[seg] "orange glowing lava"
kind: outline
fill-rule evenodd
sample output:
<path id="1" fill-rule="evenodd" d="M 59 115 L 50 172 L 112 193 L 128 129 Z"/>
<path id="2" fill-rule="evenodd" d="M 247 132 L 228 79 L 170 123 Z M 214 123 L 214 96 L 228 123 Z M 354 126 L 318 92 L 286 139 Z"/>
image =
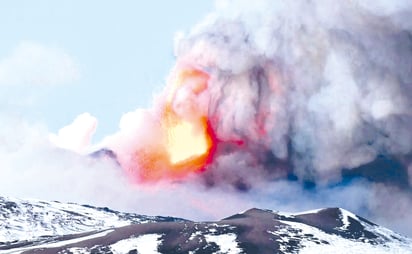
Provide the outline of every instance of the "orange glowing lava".
<path id="1" fill-rule="evenodd" d="M 201 156 L 207 153 L 210 148 L 211 144 L 206 131 L 206 125 L 201 122 L 192 122 L 176 119 L 175 120 L 171 119 L 166 125 L 167 137 L 167 150 L 171 164 L 176 165 L 184 162 L 192 158 L 196 158 Z"/>
<path id="2" fill-rule="evenodd" d="M 140 178 L 144 180 L 158 180 L 164 178 L 181 178 L 193 172 L 199 172 L 206 166 L 213 154 L 214 148 L 214 136 L 207 118 L 203 112 L 206 111 L 200 109 L 195 100 L 187 99 L 185 96 L 177 98 L 177 93 L 183 89 L 183 94 L 195 98 L 207 88 L 207 83 L 209 78 L 208 74 L 199 70 L 183 68 L 184 69 L 177 69 L 177 74 L 173 78 L 169 88 L 165 103 L 161 111 L 160 123 L 162 132 L 163 141 L 161 144 L 151 148 L 147 148 L 144 152 L 139 153 L 138 158 L 141 170 Z M 189 109 L 180 115 L 173 107 L 176 101 L 184 105 L 184 107 Z"/>

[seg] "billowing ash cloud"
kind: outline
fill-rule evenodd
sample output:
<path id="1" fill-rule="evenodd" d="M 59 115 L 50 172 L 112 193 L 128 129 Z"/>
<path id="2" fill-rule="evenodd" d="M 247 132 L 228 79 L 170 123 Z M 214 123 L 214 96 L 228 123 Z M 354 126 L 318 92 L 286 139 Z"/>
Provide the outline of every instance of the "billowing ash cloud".
<path id="1" fill-rule="evenodd" d="M 242 1 L 229 1 L 186 36 L 180 40 L 176 48 L 177 59 L 196 66 L 210 73 L 209 87 L 208 118 L 218 120 L 211 123 L 219 140 L 241 140 L 245 142 L 247 149 L 236 149 L 224 155 L 217 155 L 216 167 L 240 175 L 245 174 L 245 179 L 254 176 L 258 167 L 276 174 L 279 170 L 276 160 L 290 160 L 293 172 L 301 178 L 316 181 L 333 180 L 340 177 L 341 169 L 352 169 L 373 161 L 379 155 L 404 156 L 410 154 L 412 146 L 412 119 L 411 115 L 412 83 L 412 23 L 410 19 L 412 4 L 404 2 L 401 9 L 389 8 L 395 3 L 382 1 L 371 6 L 355 1 L 332 2 L 328 1 L 295 1 L 291 2 L 271 1 L 259 1 L 255 6 L 249 3 L 243 7 Z"/>
<path id="2" fill-rule="evenodd" d="M 258 182 L 289 176 L 315 183 L 327 183 L 339 181 L 344 171 L 351 175 L 350 169 L 358 169 L 359 174 L 369 174 L 367 169 L 360 168 L 382 157 L 389 161 L 400 161 L 407 182 L 412 144 L 412 119 L 411 115 L 412 81 L 412 22 L 409 18 L 412 11 L 412 5 L 406 1 L 388 2 L 342 1 L 338 3 L 327 1 L 300 1 L 291 3 L 279 1 L 259 1 L 252 3 L 241 1 L 217 1 L 217 9 L 187 35 L 180 35 L 176 44 L 177 64 L 171 75 L 164 93 L 155 101 L 153 110 L 130 113 L 122 122 L 122 130 L 118 136 L 124 137 L 108 143 L 120 155 L 120 159 L 127 168 L 143 168 L 147 165 L 135 160 L 143 154 L 142 150 L 159 150 L 158 143 L 163 143 L 162 119 L 171 112 L 178 117 L 192 123 L 205 116 L 216 140 L 212 162 L 206 168 L 205 175 L 210 186 L 224 181 L 236 185 L 241 189 L 246 189 Z M 190 70 L 200 72 L 207 81 L 182 81 L 181 74 Z M 156 167 L 168 167 L 163 164 Z"/>
<path id="3" fill-rule="evenodd" d="M 412 19 L 412 4 L 408 1 L 266 1 L 217 1 L 217 10 L 186 35 L 181 34 L 177 37 L 175 50 L 177 62 L 163 94 L 157 97 L 152 110 L 139 110 L 128 114 L 122 119 L 120 132 L 106 140 L 105 144 L 116 152 L 123 167 L 137 174 L 137 178 L 147 176 L 146 168 L 155 167 L 160 175 L 170 176 L 170 164 L 158 161 L 164 161 L 163 151 L 152 157 L 152 151 L 160 151 L 171 136 L 163 119 L 170 115 L 196 125 L 195 132 L 203 134 L 204 128 L 195 124 L 205 117 L 214 143 L 209 152 L 213 154 L 201 174 L 187 178 L 187 182 L 201 183 L 218 189 L 233 185 L 235 191 L 248 191 L 244 195 L 276 204 L 276 207 L 300 208 L 327 205 L 340 205 L 396 226 L 401 230 L 408 231 L 403 225 L 410 225 L 412 219 L 408 214 L 412 205 L 411 191 L 412 133 Z M 394 209 L 383 209 L 382 204 L 389 204 Z M 354 181 L 359 176 L 367 180 Z M 291 200 L 297 201 L 300 205 L 293 205 Z"/>

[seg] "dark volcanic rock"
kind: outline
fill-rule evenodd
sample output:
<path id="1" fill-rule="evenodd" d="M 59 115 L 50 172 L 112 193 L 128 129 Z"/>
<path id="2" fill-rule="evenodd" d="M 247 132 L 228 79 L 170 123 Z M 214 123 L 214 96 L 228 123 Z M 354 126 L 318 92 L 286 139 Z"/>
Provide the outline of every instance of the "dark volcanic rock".
<path id="1" fill-rule="evenodd" d="M 378 226 L 349 212 L 339 208 L 330 208 L 293 215 L 277 213 L 269 210 L 253 209 L 226 218 L 216 222 L 195 222 L 180 220 L 171 221 L 165 220 L 154 221 L 87 233 L 56 237 L 44 238 L 38 241 L 13 243 L 0 246 L 3 251 L 21 251 L 25 253 L 141 253 L 141 251 L 155 251 L 163 253 L 297 253 L 303 249 L 321 251 L 324 246 L 342 248 L 346 246 L 369 251 L 385 251 L 389 253 L 394 248 L 404 251 L 399 253 L 412 253 L 412 241 L 391 231 Z M 107 209 L 107 212 L 116 212 Z"/>

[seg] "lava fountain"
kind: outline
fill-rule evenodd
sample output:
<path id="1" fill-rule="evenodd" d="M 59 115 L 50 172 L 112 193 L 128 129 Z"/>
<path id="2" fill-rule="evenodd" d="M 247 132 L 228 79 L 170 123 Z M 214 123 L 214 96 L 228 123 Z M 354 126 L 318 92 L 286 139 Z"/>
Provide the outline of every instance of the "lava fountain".
<path id="1" fill-rule="evenodd" d="M 177 67 L 172 74 L 169 84 L 169 89 L 166 89 L 166 95 L 160 107 L 160 115 L 159 119 L 161 142 L 154 147 L 146 147 L 136 152 L 136 159 L 138 166 L 138 176 L 139 180 L 148 181 L 154 181 L 166 178 L 170 178 L 174 179 L 183 177 L 191 173 L 203 171 L 205 167 L 210 161 L 215 149 L 215 141 L 214 134 L 207 116 L 207 111 L 197 99 L 202 98 L 201 94 L 206 92 L 209 76 L 206 72 L 197 69 L 185 67 Z M 132 169 L 133 173 L 136 173 L 136 169 Z"/>

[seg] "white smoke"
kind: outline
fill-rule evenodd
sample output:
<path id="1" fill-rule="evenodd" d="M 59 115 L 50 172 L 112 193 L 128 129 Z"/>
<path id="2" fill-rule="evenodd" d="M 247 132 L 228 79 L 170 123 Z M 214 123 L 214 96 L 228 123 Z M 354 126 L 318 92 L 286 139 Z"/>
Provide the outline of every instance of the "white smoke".
<path id="1" fill-rule="evenodd" d="M 407 1 L 379 1 L 373 4 L 366 4 L 361 1 L 310 1 L 303 0 L 294 2 L 268 1 L 217 1 L 218 10 L 184 37 L 180 37 L 176 46 L 177 59 L 208 71 L 211 76 L 209 83 L 209 117 L 220 119 L 212 124 L 218 138 L 222 140 L 242 139 L 251 144 L 263 147 L 270 151 L 279 159 L 292 158 L 294 172 L 302 178 L 319 182 L 339 179 L 341 168 L 354 168 L 374 160 L 378 154 L 403 155 L 410 154 L 412 147 L 412 119 L 411 115 L 412 75 L 412 26 L 408 18 L 412 11 L 412 4 Z"/>
<path id="2" fill-rule="evenodd" d="M 182 184 L 169 183 L 175 201 L 194 200 L 187 208 L 176 208 L 180 211 L 194 207 L 205 212 L 203 202 L 219 202 L 221 196 L 230 198 L 233 210 L 254 206 L 293 211 L 328 206 L 341 206 L 410 234 L 410 230 L 401 222 L 410 225 L 410 183 L 406 190 L 389 184 L 362 181 L 341 183 L 342 169 L 350 169 L 370 163 L 381 155 L 400 160 L 406 170 L 405 175 L 411 174 L 407 170 L 412 147 L 412 120 L 410 111 L 412 91 L 412 23 L 409 18 L 412 13 L 412 4 L 407 1 L 315 1 L 255 1 L 217 1 L 216 10 L 186 35 L 180 33 L 175 39 L 176 68 L 187 67 L 197 69 L 210 75 L 206 90 L 194 94 L 189 85 L 178 87 L 172 104 L 174 112 L 183 118 L 190 118 L 192 111 L 206 113 L 219 142 L 213 162 L 201 176 L 188 178 Z M 107 138 L 104 143 L 115 151 L 124 164 L 139 156 L 142 149 L 155 150 L 162 138 L 158 136 L 159 109 L 174 86 L 169 82 L 164 93 L 155 100 L 153 110 L 138 110 L 124 116 L 119 133 Z M 301 184 L 306 181 L 314 182 L 319 185 L 309 190 Z M 291 174 L 297 176 L 298 182 L 281 180 Z M 390 204 L 393 209 L 385 210 L 380 203 Z M 400 200 L 388 198 L 389 192 Z M 192 193 L 191 198 L 181 193 Z"/>
<path id="3" fill-rule="evenodd" d="M 77 118 L 71 124 L 64 127 L 59 130 L 57 134 L 49 134 L 49 139 L 52 143 L 58 147 L 73 151 L 79 153 L 91 152 L 87 150 L 91 148 L 91 140 L 94 133 L 97 127 L 97 119 L 88 113 L 84 113 L 76 117 Z"/>

